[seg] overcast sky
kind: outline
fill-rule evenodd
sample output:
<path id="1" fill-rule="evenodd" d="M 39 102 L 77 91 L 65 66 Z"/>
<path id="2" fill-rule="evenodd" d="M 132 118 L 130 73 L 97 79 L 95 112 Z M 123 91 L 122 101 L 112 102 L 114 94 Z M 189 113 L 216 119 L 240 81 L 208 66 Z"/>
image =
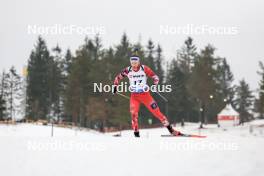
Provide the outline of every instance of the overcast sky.
<path id="1" fill-rule="evenodd" d="M 187 36 L 192 36 L 196 45 L 200 49 L 209 43 L 213 44 L 217 49 L 216 55 L 226 58 L 231 67 L 237 81 L 243 78 L 249 83 L 252 89 L 256 89 L 260 78 L 256 72 L 259 68 L 258 61 L 264 61 L 264 54 L 263 50 L 264 42 L 264 1 L 260 0 L 188 0 L 179 1 L 175 0 L 135 0 L 131 1 L 123 0 L 98 0 L 94 1 L 86 0 L 17 0 L 9 0 L 0 2 L 0 70 L 7 69 L 13 64 L 20 70 L 25 65 L 39 33 L 34 34 L 31 27 L 35 27 L 40 31 L 47 26 L 49 31 L 41 35 L 46 39 L 49 48 L 54 47 L 57 43 L 65 50 L 69 48 L 74 51 L 83 41 L 86 33 L 75 30 L 85 29 L 88 34 L 91 38 L 95 32 L 100 32 L 105 47 L 118 43 L 123 32 L 127 33 L 130 41 L 135 42 L 139 40 L 146 45 L 148 39 L 151 38 L 153 41 L 162 45 L 166 59 L 170 59 L 176 56 L 176 50 L 180 48 Z M 67 31 L 63 33 L 56 31 L 51 32 L 51 28 L 62 29 L 69 28 L 73 29 L 71 33 Z M 205 29 L 201 33 L 201 29 Z"/>

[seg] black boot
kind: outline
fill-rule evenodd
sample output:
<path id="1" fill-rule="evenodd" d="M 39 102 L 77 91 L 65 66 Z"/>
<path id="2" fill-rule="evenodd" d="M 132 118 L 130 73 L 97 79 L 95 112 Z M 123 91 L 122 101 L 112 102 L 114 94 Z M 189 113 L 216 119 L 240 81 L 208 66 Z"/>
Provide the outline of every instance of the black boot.
<path id="1" fill-rule="evenodd" d="M 174 130 L 172 126 L 171 125 L 167 125 L 169 126 L 166 126 L 168 130 L 172 135 L 176 136 L 181 135 L 181 132 L 179 131 Z"/>
<path id="2" fill-rule="evenodd" d="M 171 125 L 168 125 L 167 128 L 170 133 L 173 133 L 174 130 Z"/>
<path id="3" fill-rule="evenodd" d="M 139 131 L 135 131 L 134 134 L 135 137 L 140 137 Z"/>

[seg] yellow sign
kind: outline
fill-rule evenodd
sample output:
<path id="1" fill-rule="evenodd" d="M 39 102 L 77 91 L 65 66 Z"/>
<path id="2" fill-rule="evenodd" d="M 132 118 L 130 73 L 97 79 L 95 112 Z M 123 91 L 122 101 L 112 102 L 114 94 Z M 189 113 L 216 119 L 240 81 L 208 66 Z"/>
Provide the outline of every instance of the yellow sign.
<path id="1" fill-rule="evenodd" d="M 25 77 L 27 77 L 28 73 L 27 67 L 25 66 L 24 66 L 22 71 L 22 75 Z"/>

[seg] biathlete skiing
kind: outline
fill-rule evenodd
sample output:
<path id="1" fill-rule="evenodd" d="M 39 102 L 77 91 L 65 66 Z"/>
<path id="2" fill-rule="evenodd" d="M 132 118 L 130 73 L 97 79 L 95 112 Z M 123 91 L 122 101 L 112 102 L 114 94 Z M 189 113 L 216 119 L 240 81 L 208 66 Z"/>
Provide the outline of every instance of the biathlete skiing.
<path id="1" fill-rule="evenodd" d="M 113 92 L 117 94 L 117 87 L 119 83 L 123 78 L 128 77 L 130 85 L 129 89 L 131 93 L 130 98 L 130 110 L 132 121 L 132 128 L 134 132 L 135 137 L 140 137 L 138 122 L 138 114 L 140 106 L 140 104 L 144 104 L 151 113 L 162 123 L 164 127 L 166 127 L 171 134 L 171 135 L 176 136 L 181 135 L 181 132 L 175 130 L 169 122 L 167 118 L 160 110 L 156 102 L 151 95 L 147 83 L 147 78 L 149 77 L 153 79 L 153 81 L 154 85 L 158 85 L 159 81 L 159 77 L 147 66 L 140 63 L 140 59 L 138 55 L 134 55 L 130 57 L 130 63 L 131 65 L 125 68 L 115 77 L 114 84 L 114 88 Z"/>

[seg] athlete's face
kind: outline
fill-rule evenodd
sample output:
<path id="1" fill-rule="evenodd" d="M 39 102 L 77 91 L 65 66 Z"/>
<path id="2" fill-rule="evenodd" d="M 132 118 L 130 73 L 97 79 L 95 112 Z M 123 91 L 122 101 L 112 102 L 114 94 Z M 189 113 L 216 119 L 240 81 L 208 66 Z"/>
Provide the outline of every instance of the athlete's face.
<path id="1" fill-rule="evenodd" d="M 132 67 L 138 67 L 140 64 L 141 63 L 137 60 L 131 60 L 130 62 Z"/>

